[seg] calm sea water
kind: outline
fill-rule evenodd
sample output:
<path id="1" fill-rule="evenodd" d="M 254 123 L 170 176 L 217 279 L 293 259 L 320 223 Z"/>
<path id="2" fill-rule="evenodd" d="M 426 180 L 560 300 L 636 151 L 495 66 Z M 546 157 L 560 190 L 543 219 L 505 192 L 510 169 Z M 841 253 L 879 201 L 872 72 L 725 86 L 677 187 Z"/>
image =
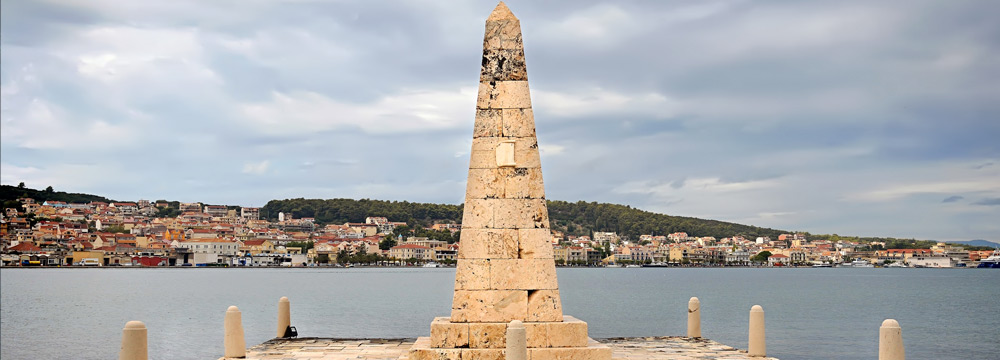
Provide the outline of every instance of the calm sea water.
<path id="1" fill-rule="evenodd" d="M 223 352 L 223 315 L 229 305 L 241 308 L 248 344 L 258 344 L 274 336 L 278 298 L 288 295 L 292 306 L 292 323 L 302 336 L 335 337 L 427 337 L 432 317 L 449 315 L 455 269 L 354 269 L 0 269 L 0 359 L 116 359 L 123 325 L 130 320 L 143 320 L 148 328 L 151 359 L 217 359 Z M 876 359 L 878 328 L 884 318 L 895 318 L 901 323 L 908 359 L 997 359 L 1000 346 L 1000 271 L 985 269 L 567 269 L 558 270 L 564 312 L 589 322 L 591 337 L 682 335 L 686 332 L 686 303 L 691 296 L 699 296 L 702 306 L 703 336 L 744 349 L 747 345 L 748 310 L 757 303 L 766 311 L 768 354 L 783 359 Z"/>

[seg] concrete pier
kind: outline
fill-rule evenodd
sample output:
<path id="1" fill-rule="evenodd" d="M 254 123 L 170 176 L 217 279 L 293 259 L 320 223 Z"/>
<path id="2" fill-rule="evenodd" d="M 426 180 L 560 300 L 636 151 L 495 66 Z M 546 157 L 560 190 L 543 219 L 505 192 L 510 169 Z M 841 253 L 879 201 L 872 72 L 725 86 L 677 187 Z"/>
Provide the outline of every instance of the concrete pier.
<path id="1" fill-rule="evenodd" d="M 320 360 L 347 360 L 398 359 L 413 360 L 405 354 L 417 340 L 413 338 L 401 339 L 343 339 L 321 338 L 299 338 L 297 339 L 274 339 L 249 349 L 246 359 L 265 360 L 297 360 L 301 359 Z M 666 337 L 614 338 L 595 339 L 612 349 L 612 359 L 645 360 L 661 359 L 682 360 L 778 360 L 773 358 L 750 357 L 747 352 L 710 340 L 676 336 Z"/>

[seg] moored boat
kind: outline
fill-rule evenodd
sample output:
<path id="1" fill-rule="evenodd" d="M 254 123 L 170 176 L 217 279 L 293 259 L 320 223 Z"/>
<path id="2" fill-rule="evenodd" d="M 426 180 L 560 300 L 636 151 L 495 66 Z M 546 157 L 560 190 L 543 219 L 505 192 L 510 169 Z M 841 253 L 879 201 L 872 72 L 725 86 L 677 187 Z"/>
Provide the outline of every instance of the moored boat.
<path id="1" fill-rule="evenodd" d="M 990 256 L 985 259 L 981 260 L 976 268 L 1000 268 L 1000 249 L 996 249 Z"/>

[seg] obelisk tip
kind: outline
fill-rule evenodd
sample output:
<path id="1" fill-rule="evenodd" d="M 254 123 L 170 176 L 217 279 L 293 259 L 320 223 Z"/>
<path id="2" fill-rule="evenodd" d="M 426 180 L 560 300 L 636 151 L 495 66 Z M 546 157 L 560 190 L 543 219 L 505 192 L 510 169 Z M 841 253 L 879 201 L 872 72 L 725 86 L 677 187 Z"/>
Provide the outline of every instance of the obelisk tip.
<path id="1" fill-rule="evenodd" d="M 494 9 L 486 21 L 518 20 L 517 19 L 503 1 L 500 1 Z"/>

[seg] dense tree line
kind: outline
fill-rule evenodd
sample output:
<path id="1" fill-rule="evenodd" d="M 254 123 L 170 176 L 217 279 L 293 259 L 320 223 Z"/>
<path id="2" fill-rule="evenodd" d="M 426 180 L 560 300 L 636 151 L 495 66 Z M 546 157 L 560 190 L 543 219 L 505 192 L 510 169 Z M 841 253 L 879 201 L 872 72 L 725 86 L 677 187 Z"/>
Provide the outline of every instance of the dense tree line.
<path id="1" fill-rule="evenodd" d="M 364 222 L 367 216 L 385 217 L 392 221 L 403 221 L 412 226 L 417 225 L 428 227 L 436 221 L 444 220 L 457 222 L 461 222 L 462 210 L 460 205 L 420 203 L 401 201 L 387 201 L 363 199 L 359 200 L 349 199 L 299 199 L 271 200 L 261 209 L 261 216 L 272 221 L 277 220 L 279 212 L 292 215 L 296 218 L 313 217 L 319 225 L 353 222 L 357 223 Z"/>
<path id="2" fill-rule="evenodd" d="M 697 218 L 665 215 L 642 210 L 623 205 L 580 201 L 573 203 L 562 201 L 548 201 L 549 216 L 554 228 L 564 231 L 568 234 L 579 235 L 588 235 L 594 231 L 615 232 L 635 240 L 642 234 L 665 235 L 676 232 L 685 232 L 692 236 L 712 236 L 718 238 L 740 235 L 750 238 L 761 236 L 775 237 L 788 231 Z"/>
<path id="3" fill-rule="evenodd" d="M 22 181 L 18 186 L 4 185 L 0 185 L 0 202 L 2 202 L 4 208 L 15 208 L 22 209 L 17 199 L 24 197 L 33 198 L 38 203 L 42 203 L 46 201 L 60 201 L 70 203 L 109 202 L 113 202 L 113 200 L 103 197 L 94 195 L 77 193 L 70 193 L 59 191 L 55 191 L 50 185 L 44 190 L 38 190 L 26 187 Z"/>
<path id="4" fill-rule="evenodd" d="M 686 232 L 692 236 L 713 236 L 718 238 L 739 235 L 748 237 L 765 236 L 776 237 L 785 231 L 704 219 L 664 215 L 636 209 L 629 206 L 591 202 L 547 201 L 552 227 L 571 235 L 589 235 L 594 231 L 610 231 L 634 239 L 643 234 L 664 235 L 675 232 Z M 262 216 L 274 221 L 280 212 L 291 214 L 296 218 L 313 217 L 320 224 L 340 224 L 348 222 L 363 222 L 368 216 L 382 216 L 394 221 L 405 221 L 413 228 L 428 227 L 436 221 L 446 221 L 461 222 L 462 205 L 418 203 L 393 201 L 340 199 L 299 199 L 271 200 L 262 209 Z"/>

